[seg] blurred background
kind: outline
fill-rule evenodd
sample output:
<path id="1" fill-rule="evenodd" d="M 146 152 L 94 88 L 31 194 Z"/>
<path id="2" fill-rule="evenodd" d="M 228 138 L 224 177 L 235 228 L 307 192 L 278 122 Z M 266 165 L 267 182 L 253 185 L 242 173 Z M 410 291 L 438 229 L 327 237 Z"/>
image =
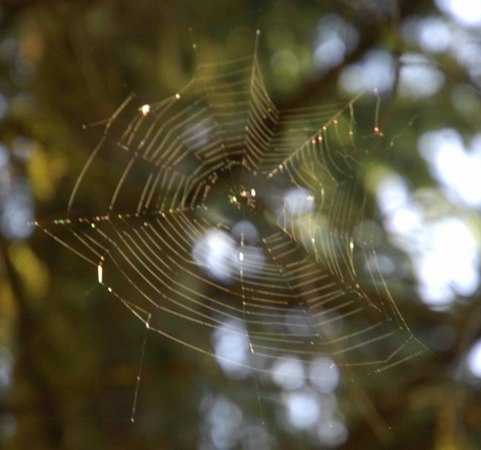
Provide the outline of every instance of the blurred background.
<path id="1" fill-rule="evenodd" d="M 52 0 L 3 0 L 0 6 L 0 447 L 7 449 L 319 449 L 481 449 L 481 308 L 480 297 L 481 193 L 481 2 L 475 0 L 202 1 Z M 36 218 L 46 220 L 63 216 L 74 181 L 100 136 L 81 125 L 108 118 L 132 91 L 142 104 L 171 96 L 191 80 L 197 61 L 217 62 L 254 53 L 255 29 L 262 29 L 258 57 L 270 96 L 279 108 L 295 108 L 349 100 L 362 91 L 376 92 L 380 100 L 379 127 L 389 130 L 395 144 L 386 158 L 375 164 L 366 182 L 377 204 L 386 239 L 379 247 L 383 273 L 412 332 L 432 350 L 415 359 L 402 378 L 396 374 L 366 388 L 365 395 L 391 428 L 386 432 L 376 432 L 337 379 L 332 379 L 330 392 L 287 383 L 281 373 L 303 371 L 295 361 L 280 363 L 270 379 L 256 386 L 252 379 L 231 380 L 215 360 L 198 356 L 153 334 L 147 337 L 135 424 L 130 419 L 145 328 L 126 308 L 99 288 L 93 268 L 31 225 Z M 359 121 L 374 124 L 377 113 L 371 104 Z M 90 185 L 92 199 L 103 186 Z"/>

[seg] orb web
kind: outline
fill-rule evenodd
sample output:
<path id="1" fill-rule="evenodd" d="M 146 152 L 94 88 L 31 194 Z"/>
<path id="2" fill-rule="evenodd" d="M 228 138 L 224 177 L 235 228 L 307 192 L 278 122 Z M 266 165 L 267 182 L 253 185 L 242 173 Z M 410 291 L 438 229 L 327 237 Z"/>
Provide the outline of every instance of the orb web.
<path id="1" fill-rule="evenodd" d="M 372 134 L 362 137 L 356 128 L 355 111 L 359 96 L 344 104 L 280 111 L 269 98 L 256 55 L 220 63 L 199 65 L 191 82 L 176 94 L 160 102 L 141 105 L 130 95 L 105 123 L 101 139 L 79 175 L 71 195 L 66 214 L 52 222 L 35 223 L 49 235 L 92 265 L 99 285 L 125 305 L 151 331 L 188 348 L 214 357 L 228 369 L 234 367 L 250 371 L 271 372 L 278 358 L 293 355 L 308 365 L 318 364 L 319 356 L 326 356 L 339 367 L 376 373 L 401 364 L 425 351 L 425 347 L 414 337 L 389 291 L 373 245 L 359 245 L 354 234 L 363 234 L 363 241 L 374 241 L 372 222 L 365 220 L 372 206 L 363 186 L 362 174 L 369 146 L 383 137 L 376 125 Z M 216 334 L 222 331 L 238 339 L 236 352 L 215 348 Z M 369 267 L 368 276 L 359 277 L 357 260 Z"/>

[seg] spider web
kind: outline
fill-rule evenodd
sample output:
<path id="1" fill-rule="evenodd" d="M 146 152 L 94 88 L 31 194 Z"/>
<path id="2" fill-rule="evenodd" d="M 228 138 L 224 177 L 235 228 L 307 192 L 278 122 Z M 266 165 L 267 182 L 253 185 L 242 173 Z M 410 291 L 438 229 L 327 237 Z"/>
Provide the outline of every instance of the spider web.
<path id="1" fill-rule="evenodd" d="M 386 286 L 373 245 L 359 245 L 353 237 L 360 229 L 366 241 L 372 240 L 364 218 L 373 207 L 362 185 L 365 148 L 382 138 L 378 129 L 365 138 L 356 130 L 355 109 L 359 96 L 344 105 L 335 104 L 279 112 L 267 94 L 256 55 L 220 63 L 199 65 L 191 82 L 182 91 L 158 103 L 139 105 L 131 95 L 104 124 L 102 137 L 81 172 L 71 194 L 66 215 L 47 223 L 35 223 L 45 232 L 94 266 L 98 283 L 119 300 L 152 331 L 187 347 L 254 371 L 269 372 L 274 361 L 283 355 L 295 355 L 309 365 L 317 355 L 328 355 L 339 367 L 376 373 L 397 366 L 425 351 L 425 347 L 414 337 Z M 216 354 L 209 336 L 221 327 L 249 342 L 249 356 L 245 359 Z M 356 273 L 357 262 L 370 260 L 368 283 Z M 96 199 L 87 198 L 95 183 Z"/>

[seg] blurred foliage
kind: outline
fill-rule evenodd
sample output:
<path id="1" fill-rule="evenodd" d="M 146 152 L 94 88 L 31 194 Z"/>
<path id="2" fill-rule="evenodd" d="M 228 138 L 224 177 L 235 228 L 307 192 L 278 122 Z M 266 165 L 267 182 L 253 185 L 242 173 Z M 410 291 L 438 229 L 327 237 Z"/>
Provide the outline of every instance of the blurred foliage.
<path id="1" fill-rule="evenodd" d="M 100 137 L 95 128 L 84 131 L 81 124 L 107 119 L 130 92 L 135 92 L 140 104 L 162 99 L 180 90 L 190 79 L 198 61 L 217 62 L 253 53 L 256 28 L 262 29 L 259 58 L 273 102 L 281 107 L 312 106 L 353 97 L 338 83 L 343 70 L 377 49 L 390 53 L 397 71 L 393 84 L 397 85 L 403 53 L 422 53 L 446 77 L 442 88 L 426 99 L 399 95 L 394 90 L 382 93 L 380 127 L 396 139 L 391 154 L 378 156 L 385 168 L 401 174 L 413 188 L 438 186 L 417 151 L 417 139 L 424 131 L 447 126 L 456 127 L 468 141 L 480 128 L 479 79 L 448 52 L 429 53 L 401 35 L 408 20 L 444 15 L 430 0 L 403 0 L 324 1 L 180 0 L 175 2 L 111 0 L 78 0 L 26 1 L 4 0 L 0 6 L 0 93 L 6 105 L 0 119 L 1 152 L 0 202 L 6 202 L 16 182 L 28 185 L 35 203 L 33 216 L 24 219 L 57 217 L 65 209 L 69 194 L 81 168 Z M 307 433 L 296 431 L 285 422 L 278 391 L 268 384 L 256 387 L 251 380 L 239 382 L 226 379 L 214 361 L 199 357 L 156 336 L 148 336 L 135 424 L 130 419 L 144 329 L 122 305 L 103 295 L 89 266 L 43 234 L 32 230 L 21 237 L 4 231 L 0 249 L 0 444 L 5 449 L 209 449 L 207 403 L 220 394 L 238 404 L 246 417 L 257 417 L 263 407 L 265 425 L 272 437 L 272 449 L 318 449 L 320 444 Z M 419 300 L 412 274 L 390 282 L 413 332 L 434 350 L 418 360 L 403 373 L 367 382 L 368 409 L 374 407 L 392 428 L 383 441 L 348 395 L 339 401 L 350 427 L 348 439 L 338 448 L 349 449 L 405 448 L 447 450 L 481 449 L 481 424 L 480 381 L 463 375 L 464 354 L 481 332 L 479 293 L 442 312 L 432 310 Z M 351 24 L 357 34 L 357 44 L 335 65 L 318 66 L 314 57 L 321 19 L 335 16 Z M 366 104 L 357 120 L 364 125 L 372 122 L 374 104 Z M 91 186 L 92 210 L 101 193 L 101 186 Z M 408 258 L 393 247 L 389 251 L 402 262 Z M 439 210 L 453 207 L 441 200 L 434 205 Z M 244 443 L 233 448 L 263 448 Z"/>

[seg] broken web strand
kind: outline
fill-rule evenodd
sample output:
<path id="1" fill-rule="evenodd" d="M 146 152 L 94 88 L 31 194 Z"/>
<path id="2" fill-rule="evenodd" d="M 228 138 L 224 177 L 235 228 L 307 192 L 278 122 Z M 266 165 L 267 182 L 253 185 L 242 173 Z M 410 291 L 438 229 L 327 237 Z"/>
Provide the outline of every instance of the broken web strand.
<path id="1" fill-rule="evenodd" d="M 97 156 L 101 148 L 103 147 L 111 125 L 119 115 L 133 99 L 133 95 L 129 95 L 123 103 L 119 107 L 110 118 L 106 121 L 105 128 L 103 135 L 101 139 L 88 159 L 76 181 L 69 199 L 67 207 L 67 212 L 70 212 L 73 204 L 75 200 L 77 192 L 84 178 L 86 173 L 94 160 Z M 102 124 L 102 122 L 98 122 L 91 125 L 96 126 Z M 85 124 L 81 127 L 84 129 L 88 129 L 88 125 Z"/>
<path id="2" fill-rule="evenodd" d="M 134 424 L 136 416 L 140 387 L 142 378 L 142 372 L 145 354 L 146 345 L 147 341 L 148 333 L 150 326 L 151 313 L 148 313 L 147 318 L 145 322 L 145 327 L 144 334 L 142 342 L 141 351 L 138 368 L 134 393 L 130 420 Z"/>
<path id="3" fill-rule="evenodd" d="M 344 173 L 333 158 L 330 140 L 340 140 L 338 125 L 339 112 L 316 108 L 278 119 L 285 129 L 292 128 L 297 131 L 291 135 L 286 133 L 278 140 L 273 129 L 266 135 L 258 111 L 267 105 L 262 83 L 251 68 L 246 107 L 241 100 L 228 102 L 229 92 L 214 94 L 202 84 L 199 90 L 201 97 L 209 99 L 208 106 L 198 117 L 214 116 L 215 122 L 210 129 L 218 132 L 218 144 L 207 152 L 194 150 L 200 162 L 193 175 L 187 176 L 178 172 L 176 163 L 189 155 L 177 142 L 172 133 L 179 135 L 190 124 L 187 109 L 176 109 L 169 118 L 169 113 L 181 98 L 179 93 L 166 108 L 142 107 L 115 144 L 117 148 L 157 168 L 166 168 L 160 180 L 149 175 L 137 204 L 123 205 L 120 196 L 136 162 L 129 160 L 114 189 L 107 214 L 67 223 L 79 246 L 68 247 L 97 267 L 97 276 L 103 282 L 106 275 L 105 262 L 109 261 L 113 269 L 120 273 L 138 293 L 138 300 L 153 310 L 142 309 L 153 317 L 161 312 L 193 324 L 213 329 L 224 323 L 210 314 L 225 318 L 242 318 L 248 327 L 255 325 L 252 330 L 230 329 L 248 338 L 255 355 L 273 361 L 282 353 L 301 355 L 303 363 L 310 364 L 310 355 L 329 354 L 329 344 L 334 348 L 341 366 L 352 367 L 363 364 L 391 366 L 400 362 L 395 359 L 396 351 L 384 359 L 361 363 L 343 362 L 339 356 L 375 343 L 367 328 L 359 331 L 357 336 L 366 336 L 362 341 L 352 344 L 356 334 L 350 333 L 327 342 L 316 342 L 310 351 L 303 350 L 303 343 L 298 336 L 283 332 L 263 331 L 260 325 L 280 327 L 283 312 L 288 308 L 278 301 L 273 314 L 260 307 L 259 301 L 249 298 L 241 308 L 229 307 L 210 298 L 191 291 L 175 279 L 176 272 L 184 271 L 186 275 L 236 298 L 239 293 L 199 272 L 191 258 L 191 249 L 196 240 L 205 234 L 213 224 L 226 225 L 195 214 L 198 209 L 207 211 L 208 190 L 216 187 L 219 172 L 247 154 L 251 169 L 262 170 L 272 178 L 277 171 L 287 173 L 295 186 L 311 186 L 318 172 L 324 172 L 331 183 L 326 184 L 325 191 L 337 189 L 336 173 Z M 343 277 L 355 277 L 352 267 L 347 273 L 339 264 L 337 254 L 340 243 L 331 238 L 325 238 L 321 246 L 314 246 L 315 261 L 327 256 L 329 271 Z M 333 206 L 331 218 L 347 225 L 352 220 L 348 206 L 353 197 L 352 188 L 335 197 L 321 194 L 320 205 Z M 338 281 L 338 288 L 328 288 L 321 295 L 309 294 L 306 300 L 298 300 L 292 292 L 289 299 L 302 305 L 309 300 L 319 303 L 348 295 L 348 286 Z M 270 240 L 286 239 L 307 250 L 306 239 L 315 236 L 315 216 L 311 217 L 307 235 L 291 227 L 293 233 L 263 237 Z M 275 275 L 274 271 L 287 266 L 269 259 L 261 289 L 275 293 L 277 283 L 287 284 L 282 274 Z M 150 325 L 150 320 L 138 316 L 153 331 L 183 345 L 219 359 L 219 355 Z M 329 116 L 320 131 L 316 128 L 298 137 L 302 122 L 319 119 L 323 114 Z M 223 65 L 231 74 L 242 73 L 244 60 Z M 352 262 L 352 241 L 343 240 L 343 247 L 347 242 L 350 249 L 339 253 L 340 261 Z M 270 373 L 270 369 L 253 363 L 246 366 L 256 373 Z M 306 171 L 299 165 L 309 158 L 314 165 L 308 180 Z M 282 232 L 290 228 L 284 208 Z M 245 142 L 248 136 L 250 144 L 239 151 L 236 143 Z M 157 118 L 146 128 L 142 127 L 149 116 Z M 347 108 L 353 119 L 354 99 Z M 295 268 L 302 271 L 303 265 L 298 265 L 289 271 L 289 276 L 293 276 Z M 204 80 L 208 84 L 220 79 L 207 76 Z M 243 286 L 247 283 L 243 275 L 236 280 Z M 197 310 L 201 304 L 208 310 L 207 315 Z M 321 328 L 329 325 L 326 319 L 316 325 Z M 256 76 L 257 88 L 252 88 L 252 74 Z M 228 91 L 229 84 L 225 75 L 223 90 Z M 84 178 L 82 174 L 74 190 L 74 195 Z M 137 219 L 145 220 L 143 226 L 133 225 Z M 325 312 L 336 313 L 335 307 L 324 308 Z M 347 319 L 349 315 L 347 310 L 337 317 Z M 334 128 L 333 137 L 328 134 L 331 124 Z M 305 311 L 296 316 L 305 321 Z M 90 226 L 77 230 L 81 222 Z M 109 136 L 102 144 L 116 139 Z M 224 132 L 228 124 L 232 134 Z M 197 131 L 190 138 L 203 135 Z M 212 177 L 208 182 L 203 181 L 204 176 Z M 130 300 L 125 305 L 137 305 Z M 348 129 L 353 131 L 352 119 Z M 230 112 L 233 107 L 241 112 Z M 48 228 L 50 235 L 59 240 Z M 258 400 L 261 393 L 257 385 Z M 92 159 L 99 157 L 98 150 Z"/>
<path id="4" fill-rule="evenodd" d="M 142 375 L 144 360 L 148 334 L 150 327 L 151 314 L 119 296 L 113 292 L 112 288 L 108 287 L 107 288 L 108 293 L 113 295 L 136 317 L 144 324 L 145 328 L 141 346 L 139 362 L 136 375 L 134 391 L 131 410 L 130 421 L 135 424 L 140 388 L 142 380 Z"/>
<path id="5" fill-rule="evenodd" d="M 77 178 L 69 198 L 67 208 L 67 214 L 70 213 L 78 191 L 88 170 L 96 158 L 108 139 L 108 133 L 111 125 L 133 99 L 133 93 L 126 98 L 109 119 L 96 122 L 89 124 L 83 124 L 81 128 L 85 130 L 91 127 L 103 126 L 105 127 L 100 140 L 86 162 Z M 60 239 L 39 221 L 34 221 L 32 224 L 41 229 L 50 237 L 88 262 L 94 264 L 95 262 L 80 251 L 69 245 Z M 70 227 L 72 220 L 67 217 L 60 219 L 55 219 L 52 224 L 56 225 L 69 226 L 72 232 L 77 239 L 85 243 L 82 237 L 75 232 L 74 228 Z M 100 280 L 102 276 L 102 268 L 99 263 L 98 274 Z"/>
<path id="6" fill-rule="evenodd" d="M 132 403 L 130 420 L 133 424 L 136 419 L 137 410 L 140 388 L 142 377 L 143 366 L 147 341 L 148 333 L 150 326 L 151 314 L 143 309 L 119 296 L 113 291 L 111 287 L 104 284 L 103 265 L 105 259 L 102 255 L 97 268 L 98 278 L 98 284 L 105 288 L 109 294 L 113 295 L 136 317 L 144 324 L 145 328 L 141 346 L 139 362 L 137 370 L 136 378 Z"/>

